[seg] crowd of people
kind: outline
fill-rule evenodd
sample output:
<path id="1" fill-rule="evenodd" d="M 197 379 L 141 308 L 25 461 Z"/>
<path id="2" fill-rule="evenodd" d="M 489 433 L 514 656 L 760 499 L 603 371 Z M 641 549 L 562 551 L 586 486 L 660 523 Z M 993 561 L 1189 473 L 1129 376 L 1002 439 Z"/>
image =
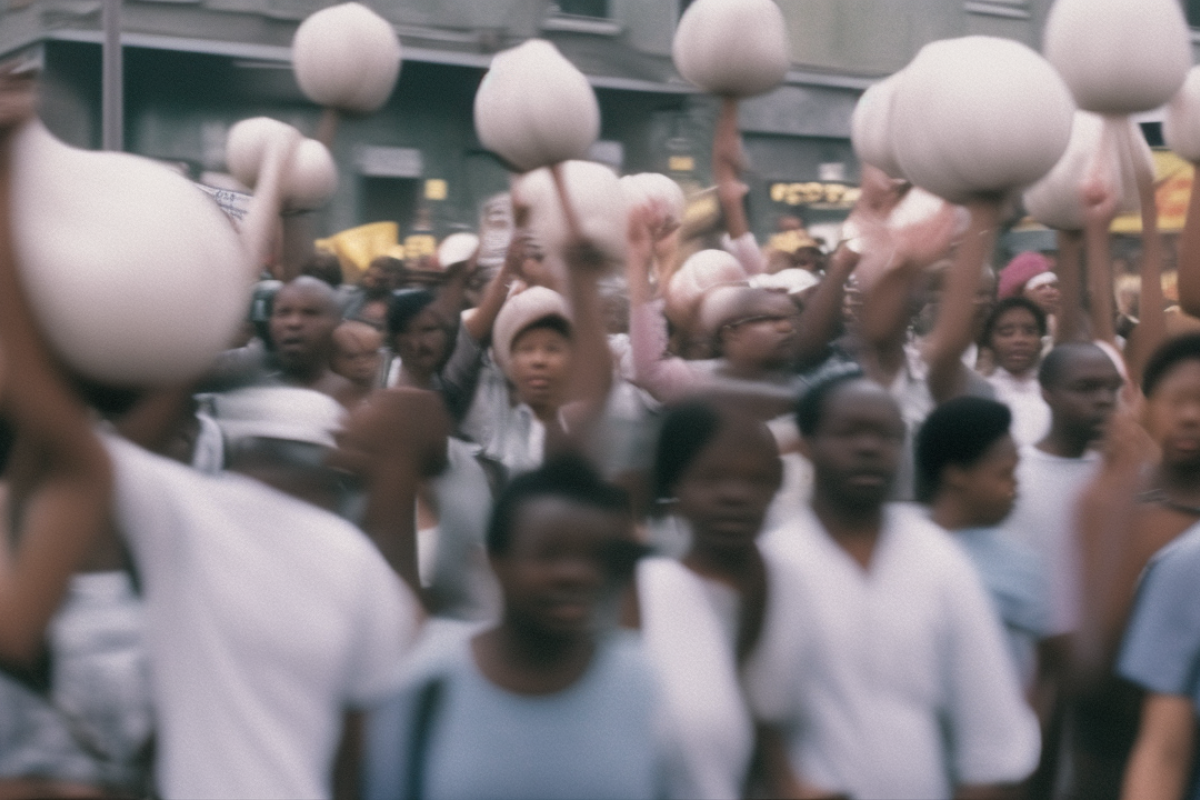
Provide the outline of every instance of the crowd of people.
<path id="1" fill-rule="evenodd" d="M 191 385 L 121 392 L 77 379 L 47 345 L 24 296 L 7 219 L 14 199 L 0 191 L 0 431 L 7 546 L 0 549 L 0 797 L 321 798 L 1200 798 L 1193 774 L 1200 667 L 1200 607 L 1191 588 L 1200 547 L 1200 333 L 1168 329 L 1157 263 L 1143 262 L 1137 326 L 1117 325 L 1107 239 L 1117 202 L 1105 185 L 1087 187 L 1087 230 L 1060 234 L 1056 253 L 1022 253 L 995 270 L 997 235 L 1014 213 L 1004 197 L 980 196 L 901 226 L 889 216 L 913 188 L 865 166 L 848 240 L 824 246 L 795 220 L 760 247 L 745 212 L 735 103 L 724 103 L 712 158 L 720 215 L 679 219 L 654 202 L 628 208 L 624 264 L 577 235 L 558 251 L 539 241 L 533 211 L 512 195 L 512 238 L 501 258 L 487 259 L 472 233 L 448 236 L 431 266 L 380 256 L 353 282 L 332 253 L 273 261 L 250 296 L 244 335 Z M 1200 315 L 1200 201 L 1193 201 L 1179 256 L 1182 311 Z M 0 188 L 6 189 L 12 119 L 3 119 Z"/>

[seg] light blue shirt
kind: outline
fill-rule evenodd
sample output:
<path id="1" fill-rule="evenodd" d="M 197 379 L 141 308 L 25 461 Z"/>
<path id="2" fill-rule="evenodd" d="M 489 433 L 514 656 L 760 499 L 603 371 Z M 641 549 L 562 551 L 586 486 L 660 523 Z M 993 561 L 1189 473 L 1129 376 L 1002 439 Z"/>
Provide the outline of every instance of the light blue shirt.
<path id="1" fill-rule="evenodd" d="M 1035 550 L 1006 536 L 1000 527 L 968 529 L 954 532 L 954 537 L 965 550 L 976 568 L 1004 626 L 1008 645 L 1024 684 L 1028 686 L 1033 678 L 1036 665 L 1036 643 L 1050 635 L 1051 613 L 1046 571 Z"/>
<path id="2" fill-rule="evenodd" d="M 496 686 L 480 672 L 470 647 L 471 634 L 479 628 L 445 628 L 433 634 L 441 640 L 424 649 L 434 654 L 421 660 L 401 693 L 373 714 L 369 723 L 365 770 L 365 796 L 370 800 L 394 800 L 405 797 L 417 699 L 432 680 L 442 680 L 442 691 L 427 728 L 428 744 L 423 756 L 425 775 L 422 800 L 566 800 L 570 798 L 653 798 L 668 795 L 667 761 L 656 730 L 657 691 L 639 637 L 624 631 L 602 637 L 586 674 L 565 690 L 547 695 L 519 695 Z"/>
<path id="3" fill-rule="evenodd" d="M 1195 709 L 1200 710 L 1200 604 L 1197 600 L 1196 588 L 1200 573 L 1200 526 L 1194 526 L 1158 554 L 1147 568 L 1140 585 L 1133 614 L 1125 636 L 1118 665 L 1119 674 L 1150 692 L 1189 697 Z M 1200 800 L 1200 783 L 1193 768 L 1193 778 L 1187 797 Z M 1193 767 L 1197 759 L 1194 751 Z"/>

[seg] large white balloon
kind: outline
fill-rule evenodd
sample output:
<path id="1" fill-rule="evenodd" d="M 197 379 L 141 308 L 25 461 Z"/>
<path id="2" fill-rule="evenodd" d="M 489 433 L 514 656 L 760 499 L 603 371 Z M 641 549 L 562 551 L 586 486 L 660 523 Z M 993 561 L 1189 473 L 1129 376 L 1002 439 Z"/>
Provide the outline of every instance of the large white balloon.
<path id="1" fill-rule="evenodd" d="M 1102 114 L 1129 114 L 1156 108 L 1167 102 L 1179 89 L 1192 62 L 1189 30 L 1179 0 L 1056 0 L 1049 13 L 1044 31 L 1044 54 L 1064 78 L 1080 108 Z"/>
<path id="2" fill-rule="evenodd" d="M 1024 193 L 1024 204 L 1029 214 L 1041 224 L 1061 230 L 1082 230 L 1085 224 L 1081 190 L 1085 182 L 1097 178 L 1112 187 L 1119 197 L 1118 210 L 1123 213 L 1135 211 L 1140 207 L 1136 176 L 1126 154 L 1122 150 L 1114 126 L 1124 126 L 1136 148 L 1135 156 L 1144 170 L 1153 170 L 1152 154 L 1137 124 L 1127 118 L 1105 119 L 1090 112 L 1078 111 L 1075 116 L 1070 143 L 1062 158 L 1044 178 Z"/>
<path id="3" fill-rule="evenodd" d="M 657 221 L 666 227 L 673 229 L 679 227 L 682 223 L 686 209 L 686 199 L 682 189 L 677 182 L 666 176 L 659 173 L 641 173 L 620 177 L 620 185 L 627 209 L 631 211 L 639 207 L 647 207 L 651 209 Z"/>
<path id="4" fill-rule="evenodd" d="M 320 10 L 306 18 L 297 29 L 292 44 L 293 71 L 302 91 L 317 104 L 356 113 L 370 113 L 381 107 L 391 94 L 399 74 L 401 63 L 401 46 L 391 24 L 359 2 L 350 2 Z"/>
<path id="5" fill-rule="evenodd" d="M 523 172 L 567 160 L 584 158 L 600 133 L 600 112 L 595 93 L 585 77 L 547 41 L 534 39 L 496 55 L 476 94 L 474 106 L 475 127 L 481 143 Z"/>
<path id="6" fill-rule="evenodd" d="M 893 178 L 904 178 L 895 156 L 891 118 L 894 93 L 901 77 L 898 73 L 868 88 L 858 100 L 851 118 L 851 141 L 856 154 L 861 161 L 876 167 Z"/>
<path id="7" fill-rule="evenodd" d="M 15 141 L 12 162 L 12 226 L 20 276 L 39 324 L 57 354 L 82 375 L 112 385 L 170 385 L 200 375 L 231 340 L 245 315 L 252 275 L 248 257 L 228 219 L 205 193 L 181 176 L 158 163 L 129 154 L 88 152 L 63 145 L 36 120 L 22 127 Z"/>
<path id="8" fill-rule="evenodd" d="M 601 164 L 583 161 L 568 161 L 560 165 L 568 202 L 580 227 L 580 232 L 614 262 L 624 259 L 628 227 L 626 204 L 619 180 L 609 168 Z M 568 221 L 550 167 L 523 174 L 514 185 L 514 192 L 530 209 L 530 226 L 535 236 L 548 250 L 561 254 L 570 237 Z"/>
<path id="9" fill-rule="evenodd" d="M 665 289 L 666 310 L 676 323 L 683 324 L 694 321 L 694 317 L 705 294 L 716 286 L 745 283 L 747 276 L 739 261 L 731 254 L 724 250 L 706 249 L 697 252 L 688 257 L 670 279 Z"/>
<path id="10" fill-rule="evenodd" d="M 284 179 L 283 201 L 286 208 L 296 211 L 312 210 L 322 207 L 337 190 L 338 174 L 335 162 L 326 146 L 315 139 L 303 139 L 293 151 Z"/>
<path id="11" fill-rule="evenodd" d="M 790 49 L 784 17 L 774 0 L 695 0 L 680 18 L 673 42 L 672 53 L 675 66 L 685 79 L 708 92 L 721 95 L 750 96 L 766 93 L 784 81 L 790 64 Z"/>
<path id="12" fill-rule="evenodd" d="M 903 73 L 895 93 L 892 111 L 893 141 L 897 163 L 907 178 L 917 185 L 952 202 L 960 203 L 976 192 L 1003 192 L 1035 183 L 1058 162 L 1068 143 L 1074 107 L 1067 87 L 1049 63 L 1032 49 L 1013 41 L 983 35 L 934 42 L 924 47 Z"/>
<path id="13" fill-rule="evenodd" d="M 1168 104 L 1163 127 L 1164 138 L 1168 147 L 1183 158 L 1193 162 L 1200 161 L 1200 67 L 1193 67 L 1188 73 L 1185 83 Z"/>

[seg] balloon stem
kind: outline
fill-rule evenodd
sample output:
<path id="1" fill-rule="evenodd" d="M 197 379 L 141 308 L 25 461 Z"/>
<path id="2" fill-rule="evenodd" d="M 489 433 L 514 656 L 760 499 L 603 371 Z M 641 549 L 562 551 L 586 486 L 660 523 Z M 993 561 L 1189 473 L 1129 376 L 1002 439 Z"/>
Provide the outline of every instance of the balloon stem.
<path id="1" fill-rule="evenodd" d="M 338 128 L 340 120 L 340 115 L 338 109 L 331 107 L 324 107 L 318 123 L 315 138 L 331 150 Z"/>
<path id="2" fill-rule="evenodd" d="M 576 241 L 582 238 L 578 219 L 569 198 L 562 172 L 562 162 L 551 165 L 551 171 L 564 213 L 571 241 Z"/>

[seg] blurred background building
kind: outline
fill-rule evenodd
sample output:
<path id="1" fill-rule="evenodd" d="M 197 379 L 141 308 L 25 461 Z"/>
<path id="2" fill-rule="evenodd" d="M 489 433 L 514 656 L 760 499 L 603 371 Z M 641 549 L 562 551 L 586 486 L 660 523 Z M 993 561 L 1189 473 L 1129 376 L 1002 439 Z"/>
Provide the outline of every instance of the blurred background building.
<path id="1" fill-rule="evenodd" d="M 674 27 L 690 0 L 373 0 L 367 4 L 393 23 L 402 42 L 404 62 L 397 88 L 385 108 L 370 118 L 344 121 L 334 147 L 342 178 L 338 194 L 317 220 L 318 233 L 329 233 L 364 222 L 395 219 L 405 233 L 414 227 L 440 234 L 476 226 L 484 201 L 507 187 L 504 168 L 479 145 L 472 124 L 472 98 L 493 54 L 533 36 L 549 39 L 590 78 L 600 101 L 604 130 L 592 156 L 624 172 L 664 171 L 687 185 L 706 185 L 714 101 L 693 91 L 676 73 L 669 58 Z M 849 118 L 858 96 L 871 83 L 905 65 L 921 46 L 936 39 L 973 34 L 1001 35 L 1037 47 L 1050 0 L 778 0 L 789 24 L 794 66 L 784 87 L 742 103 L 741 123 L 750 162 L 751 212 L 760 236 L 770 232 L 781 214 L 797 213 L 812 225 L 843 217 L 854 198 L 860 170 L 849 141 Z M 131 152 L 185 164 L 195 179 L 224 172 L 223 149 L 228 127 L 246 117 L 269 114 L 312 134 L 320 112 L 301 94 L 290 71 L 289 44 L 299 21 L 330 2 L 323 0 L 124 0 L 121 15 L 124 73 L 124 148 Z M 54 133 L 71 144 L 94 149 L 101 145 L 101 3 L 97 0 L 8 0 L 0 18 L 0 55 L 30 55 L 42 64 L 45 78 L 44 120 Z M 1190 20 L 1200 28 L 1200 0 L 1186 0 Z"/>

